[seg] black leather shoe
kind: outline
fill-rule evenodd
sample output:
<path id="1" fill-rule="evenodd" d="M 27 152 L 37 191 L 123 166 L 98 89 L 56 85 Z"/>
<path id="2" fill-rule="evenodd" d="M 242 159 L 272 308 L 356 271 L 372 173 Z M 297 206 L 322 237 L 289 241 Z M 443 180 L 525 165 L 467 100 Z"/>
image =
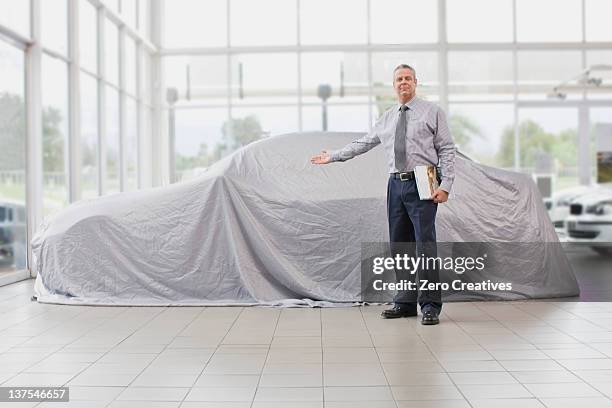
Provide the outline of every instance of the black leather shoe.
<path id="1" fill-rule="evenodd" d="M 434 310 L 428 310 L 423 313 L 421 324 L 426 325 L 435 325 L 439 324 L 439 321 L 438 312 Z"/>
<path id="2" fill-rule="evenodd" d="M 393 308 L 385 310 L 381 313 L 382 318 L 389 319 L 407 317 L 413 317 L 417 315 L 416 307 L 414 310 L 405 308 L 404 309 L 397 307 L 399 306 L 394 306 Z"/>

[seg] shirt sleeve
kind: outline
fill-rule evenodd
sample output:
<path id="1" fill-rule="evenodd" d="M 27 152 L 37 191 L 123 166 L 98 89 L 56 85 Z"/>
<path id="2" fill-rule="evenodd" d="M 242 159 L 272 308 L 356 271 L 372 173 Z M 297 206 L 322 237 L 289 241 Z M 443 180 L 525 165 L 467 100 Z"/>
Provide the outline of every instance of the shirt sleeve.
<path id="1" fill-rule="evenodd" d="M 440 188 L 448 193 L 451 191 L 455 176 L 455 154 L 456 148 L 449 129 L 446 115 L 442 109 L 438 107 L 436 117 L 437 127 L 434 139 L 434 145 L 438 154 L 439 164 L 442 174 Z"/>
<path id="2" fill-rule="evenodd" d="M 351 142 L 342 148 L 331 152 L 330 157 L 332 162 L 340 161 L 342 162 L 353 158 L 370 150 L 379 144 L 380 144 L 379 132 L 382 124 L 382 117 L 377 122 L 370 132 L 362 137 Z"/>

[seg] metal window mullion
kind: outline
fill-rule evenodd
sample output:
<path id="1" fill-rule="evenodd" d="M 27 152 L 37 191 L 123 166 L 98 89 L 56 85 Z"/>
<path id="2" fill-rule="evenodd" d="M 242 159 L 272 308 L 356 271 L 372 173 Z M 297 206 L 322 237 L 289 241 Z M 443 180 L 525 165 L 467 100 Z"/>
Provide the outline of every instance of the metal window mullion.
<path id="1" fill-rule="evenodd" d="M 209 105 L 205 104 L 187 104 L 189 105 L 175 106 L 172 109 L 176 111 L 181 111 L 198 109 L 208 110 L 225 108 L 227 104 L 213 104 Z M 292 104 L 273 102 L 271 103 L 246 103 L 238 105 L 241 108 L 254 108 L 261 107 L 274 108 L 293 107 L 297 107 L 297 104 Z M 364 106 L 364 102 L 331 102 L 327 105 L 330 107 L 333 106 L 337 107 L 342 106 Z M 313 107 L 320 107 L 321 106 L 320 102 L 304 102 L 302 106 Z M 476 101 L 472 102 L 466 101 L 458 101 L 454 103 L 481 103 L 484 101 Z M 491 103 L 511 103 L 511 101 L 494 101 Z M 169 106 L 163 109 L 167 111 L 171 109 Z"/>
<path id="2" fill-rule="evenodd" d="M 126 22 L 120 14 L 109 8 L 100 0 L 88 0 L 93 6 L 97 8 L 102 9 L 107 17 L 118 26 L 122 26 L 126 27 L 126 32 L 132 37 L 137 40 L 142 42 L 142 44 L 152 52 L 159 52 L 159 43 L 155 44 L 151 42 L 134 27 Z"/>
<path id="3" fill-rule="evenodd" d="M 438 0 L 438 38 L 439 48 L 438 75 L 439 97 L 439 104 L 444 111 L 448 112 L 449 107 L 448 102 L 448 48 L 446 22 L 446 0 Z"/>
<path id="4" fill-rule="evenodd" d="M 46 54 L 54 58 L 62 61 L 68 64 L 71 62 L 71 57 L 70 59 L 69 55 L 65 55 L 54 50 L 46 47 L 45 46 L 41 46 L 41 47 L 43 54 Z"/>
<path id="5" fill-rule="evenodd" d="M 143 92 L 142 71 L 144 64 L 144 51 L 139 41 L 136 45 L 136 64 L 135 68 L 136 72 L 136 115 L 137 145 L 136 152 L 137 156 L 136 159 L 137 189 L 143 188 L 144 170 L 143 156 L 142 152 L 145 143 L 143 131 L 144 128 L 143 123 Z M 137 19 L 138 17 L 138 9 L 137 11 Z"/>
<path id="6" fill-rule="evenodd" d="M 146 85 L 152 88 L 152 101 L 153 105 L 151 121 L 151 175 L 152 177 L 151 182 L 153 186 L 158 186 L 162 184 L 163 180 L 162 173 L 163 167 L 162 142 L 164 138 L 163 100 L 163 90 L 165 89 L 164 76 L 160 53 L 157 52 L 151 56 L 151 68 L 150 81 L 152 82 Z M 150 19 L 152 40 L 157 49 L 161 49 L 162 38 L 165 28 L 162 16 L 162 0 L 151 0 L 150 5 Z"/>
<path id="7" fill-rule="evenodd" d="M 163 167 L 162 148 L 162 141 L 164 138 L 164 123 L 162 106 L 163 90 L 163 70 L 161 66 L 161 58 L 156 54 L 152 59 L 152 72 L 151 79 L 155 84 L 152 95 L 153 103 L 151 133 L 151 140 L 152 186 L 160 186 L 163 182 L 162 171 Z M 156 168 L 152 167 L 155 162 Z"/>
<path id="8" fill-rule="evenodd" d="M 227 119 L 228 127 L 227 125 L 228 132 L 232 133 L 232 128 L 231 124 L 232 118 L 232 65 L 231 67 L 232 59 L 232 54 L 228 52 L 227 55 L 227 81 L 228 85 L 227 100 Z M 227 48 L 231 50 L 231 31 L 230 0 L 227 0 L 226 7 L 226 36 Z"/>
<path id="9" fill-rule="evenodd" d="M 298 96 L 297 106 L 298 112 L 298 129 L 300 132 L 303 131 L 303 104 L 302 71 L 302 54 L 299 47 L 301 44 L 301 29 L 300 18 L 301 0 L 296 0 L 296 33 L 297 31 L 296 39 L 296 43 L 298 47 L 297 52 L 297 76 L 298 86 L 297 90 Z"/>
<path id="10" fill-rule="evenodd" d="M 26 134 L 26 186 L 27 230 L 27 247 L 28 266 L 31 276 L 35 277 L 37 273 L 31 266 L 31 260 L 32 248 L 31 239 L 37 231 L 43 219 L 43 212 L 42 203 L 43 195 L 42 136 L 42 112 L 41 89 L 41 68 L 42 50 L 40 44 L 40 0 L 31 0 L 31 33 L 33 42 L 27 49 L 25 53 L 26 76 L 25 80 Z"/>
<path id="11" fill-rule="evenodd" d="M 578 153 L 579 181 L 580 185 L 591 185 L 591 168 L 590 145 L 590 110 L 587 104 L 587 91 L 585 86 L 582 93 L 582 102 L 579 107 L 578 114 L 578 142 L 579 146 Z M 586 43 L 586 0 L 581 0 L 581 7 L 582 29 L 582 44 L 581 55 L 583 69 L 587 67 L 587 54 L 585 45 Z"/>
<path id="12" fill-rule="evenodd" d="M 586 23 L 587 25 L 586 18 L 586 0 L 582 0 L 581 5 L 581 13 L 582 33 L 582 44 L 584 45 L 586 42 Z"/>
<path id="13" fill-rule="evenodd" d="M 0 23 L 0 40 L 4 40 L 21 49 L 24 50 L 29 46 L 33 44 L 33 39 L 26 37 L 14 30 Z"/>
<path id="14" fill-rule="evenodd" d="M 582 101 L 579 105 L 578 110 L 578 157 L 579 179 L 579 185 L 587 185 L 587 186 L 591 184 L 591 171 L 590 126 L 590 110 L 588 104 Z"/>
<path id="15" fill-rule="evenodd" d="M 159 53 L 163 56 L 189 56 L 212 55 L 241 54 L 247 53 L 254 54 L 309 52 L 399 52 L 439 51 L 440 43 L 435 43 L 383 44 L 353 44 L 307 45 L 267 46 L 243 46 L 221 47 L 175 48 L 161 49 Z M 522 50 L 579 50 L 583 48 L 590 50 L 611 50 L 612 46 L 610 42 L 590 42 L 583 44 L 579 42 L 563 42 L 557 43 L 533 42 L 518 42 L 485 43 L 446 43 L 447 51 L 500 51 L 517 49 Z"/>
<path id="16" fill-rule="evenodd" d="M 517 6 L 516 4 L 517 0 L 512 0 L 513 39 L 512 57 L 513 67 L 513 82 L 514 86 L 513 93 L 513 102 L 514 138 L 514 170 L 518 172 L 520 169 L 521 160 L 520 155 L 520 144 L 519 121 L 518 92 L 519 88 L 518 83 L 519 80 L 518 75 L 518 69 L 517 24 Z"/>
<path id="17" fill-rule="evenodd" d="M 80 71 L 85 73 L 91 76 L 96 78 L 96 80 L 99 76 L 99 74 L 98 74 L 93 71 L 92 71 L 85 67 L 81 66 L 80 69 Z"/>
<path id="18" fill-rule="evenodd" d="M 374 99 L 373 88 L 373 77 L 372 56 L 372 52 L 369 46 L 371 45 L 371 33 L 372 29 L 371 18 L 371 0 L 367 0 L 366 4 L 367 10 L 367 41 L 368 49 L 366 53 L 367 67 L 368 89 L 368 129 L 371 130 L 373 126 L 373 104 L 375 103 Z"/>
<path id="19" fill-rule="evenodd" d="M 68 54 L 70 58 L 69 66 L 69 109 L 68 160 L 69 202 L 78 201 L 81 197 L 81 139 L 80 116 L 80 74 L 79 67 L 80 63 L 79 46 L 79 37 L 77 33 L 79 22 L 79 7 L 78 0 L 69 0 L 68 3 Z"/>
<path id="20" fill-rule="evenodd" d="M 119 53 L 118 59 L 119 67 L 119 169 L 120 191 L 126 191 L 127 183 L 127 127 L 127 111 L 125 87 L 126 85 L 126 69 L 125 65 L 126 60 L 125 45 L 125 32 L 123 27 L 119 27 L 119 45 L 118 49 Z"/>
<path id="21" fill-rule="evenodd" d="M 587 69 L 586 46 L 585 48 L 586 40 L 586 0 L 581 0 L 581 16 L 582 30 L 581 53 L 582 65 L 583 69 Z M 582 93 L 582 99 L 585 100 L 587 99 L 587 91 L 585 86 Z"/>
<path id="22" fill-rule="evenodd" d="M 98 87 L 98 102 L 97 106 L 98 116 L 98 194 L 101 196 L 106 194 L 107 186 L 107 123 L 106 100 L 106 88 L 105 81 L 106 77 L 105 56 L 105 9 L 97 8 L 98 50 L 98 77 L 97 81 Z"/>
<path id="23" fill-rule="evenodd" d="M 586 101 L 586 102 L 579 99 L 573 100 L 556 100 L 552 101 L 548 100 L 529 100 L 519 101 L 518 104 L 519 108 L 580 108 L 581 106 L 594 107 L 609 107 L 612 103 L 612 99 L 590 100 Z"/>

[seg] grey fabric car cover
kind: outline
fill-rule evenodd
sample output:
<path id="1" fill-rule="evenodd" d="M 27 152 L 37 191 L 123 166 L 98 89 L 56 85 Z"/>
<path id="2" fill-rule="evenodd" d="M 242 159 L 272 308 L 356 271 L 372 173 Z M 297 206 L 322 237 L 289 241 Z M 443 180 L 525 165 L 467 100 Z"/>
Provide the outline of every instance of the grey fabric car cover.
<path id="1" fill-rule="evenodd" d="M 334 133 L 312 132 L 276 136 L 253 143 L 210 167 L 206 173 L 196 179 L 164 187 L 119 194 L 73 204 L 49 221 L 33 239 L 34 267 L 38 274 L 35 288 L 39 301 L 52 303 L 129 305 L 294 304 L 329 305 L 333 302 L 354 302 L 360 300 L 360 259 L 362 242 L 382 242 L 388 239 L 386 215 L 386 188 L 388 176 L 381 147 L 344 163 L 315 166 L 308 159 L 323 148 L 338 148 L 361 135 L 354 133 Z M 456 181 L 449 201 L 439 207 L 437 225 L 438 241 L 559 242 L 535 185 L 527 176 L 480 165 L 458 155 L 456 163 Z M 509 265 L 503 278 L 515 284 L 512 292 L 453 293 L 447 299 L 516 299 L 578 295 L 578 287 L 569 263 L 561 250 L 542 251 L 534 247 L 513 265 Z"/>

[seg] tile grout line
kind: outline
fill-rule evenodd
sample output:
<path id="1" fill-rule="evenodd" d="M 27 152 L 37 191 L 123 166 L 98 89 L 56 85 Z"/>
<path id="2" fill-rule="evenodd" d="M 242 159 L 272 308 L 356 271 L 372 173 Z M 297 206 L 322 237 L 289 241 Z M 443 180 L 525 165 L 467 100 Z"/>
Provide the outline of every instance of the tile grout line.
<path id="1" fill-rule="evenodd" d="M 488 315 L 492 317 L 495 321 L 511 331 L 515 335 L 526 341 L 529 344 L 535 347 L 537 351 L 542 351 L 538 346 L 509 327 L 500 320 L 483 309 L 477 303 L 476 307 Z M 503 361 L 513 361 L 511 360 L 499 360 L 492 355 L 495 361 L 503 367 L 505 371 L 530 393 L 538 402 L 545 406 L 547 405 L 542 402 L 540 398 L 535 395 L 517 377 L 503 365 Z M 556 327 L 550 325 L 545 321 L 533 314 L 525 311 L 519 308 L 516 309 L 531 316 L 537 320 L 544 323 L 557 331 Z M 556 361 L 556 359 L 551 358 L 547 355 L 548 359 L 537 359 L 540 360 L 551 360 L 560 365 L 563 369 L 571 374 L 574 374 L 564 366 Z M 482 347 L 482 344 L 472 337 L 471 334 L 466 331 L 462 327 L 462 330 Z M 581 379 L 582 382 L 592 387 Z M 548 384 L 556 384 L 554 383 L 545 383 Z M 516 306 L 510 305 L 514 308 Z"/>
<path id="2" fill-rule="evenodd" d="M 86 336 L 90 332 L 119 317 L 122 315 L 127 313 L 132 310 L 133 307 L 127 307 L 123 312 L 106 319 L 98 325 L 92 328 L 81 336 L 76 338 L 75 340 L 70 343 L 65 345 L 59 350 L 53 353 L 54 354 L 64 349 L 71 344 Z M 68 386 L 69 383 L 77 377 L 111 352 L 116 346 L 120 344 L 124 341 L 132 335 L 130 335 L 114 346 L 101 355 L 98 359 L 94 361 L 89 363 L 85 368 L 79 371 L 74 375 L 66 382 L 61 386 Z M 160 311 L 145 322 L 138 328 L 141 328 L 160 314 L 163 311 Z M 110 401 L 110 402 L 104 406 L 106 407 L 114 401 Z M 40 402 L 36 407 L 40 406 L 44 402 Z M 125 387 L 116 387 L 119 388 L 127 388 Z"/>
<path id="3" fill-rule="evenodd" d="M 263 375 L 264 370 L 270 354 L 270 350 L 274 339 L 274 335 L 278 327 L 278 325 L 283 309 L 281 309 L 277 314 L 273 332 L 272 333 L 272 337 L 268 346 L 266 354 L 266 358 L 264 359 L 264 363 L 259 376 L 251 402 L 250 407 L 252 408 L 255 402 L 255 399 L 259 390 L 259 384 L 261 383 L 261 379 Z"/>
<path id="4" fill-rule="evenodd" d="M 322 402 L 323 408 L 325 408 L 325 380 L 324 359 L 324 355 L 323 332 L 324 328 L 323 323 L 323 310 L 321 307 L 318 311 L 319 319 L 320 334 L 321 362 L 321 376 L 322 398 Z"/>
<path id="5" fill-rule="evenodd" d="M 365 326 L 368 331 L 369 336 L 375 351 L 385 379 L 388 388 L 396 408 L 399 408 L 398 402 L 393 394 L 392 388 L 388 378 L 379 354 L 378 349 L 374 341 L 373 335 L 368 325 L 363 313 L 363 306 L 359 306 L 362 319 L 363 319 Z"/>
<path id="6" fill-rule="evenodd" d="M 612 399 L 595 388 L 589 383 L 585 381 L 579 376 L 574 373 L 564 365 L 557 361 L 558 360 L 547 355 L 540 346 L 531 342 L 531 341 L 508 326 L 494 316 L 490 314 L 485 310 L 476 305 L 481 311 L 494 318 L 496 322 L 500 323 L 504 327 L 508 329 L 515 335 L 524 340 L 529 344 L 535 347 L 535 349 L 544 353 L 549 358 L 545 360 L 551 360 L 558 364 L 562 367 L 564 372 L 567 372 L 577 377 L 581 382 L 575 382 L 572 384 L 583 383 L 607 399 Z M 530 312 L 517 307 L 521 312 L 533 317 L 539 322 L 543 323 L 547 326 L 577 341 L 580 345 L 585 345 L 590 348 L 590 346 L 571 335 L 560 330 L 538 316 Z M 514 375 L 512 371 L 506 370 L 509 374 L 519 382 L 525 388 L 531 393 L 519 379 Z M 556 305 L 554 306 L 567 313 L 574 314 L 564 310 Z M 534 395 L 535 398 L 544 405 L 540 398 Z M 556 384 L 554 383 L 542 383 L 545 384 Z M 519 304 L 525 304 L 523 301 Z M 516 307 L 513 304 L 512 307 Z M 499 362 L 496 358 L 495 360 Z"/>
<path id="7" fill-rule="evenodd" d="M 521 322 L 521 320 L 511 320 L 505 323 L 503 319 L 505 314 L 490 314 L 496 310 L 491 310 L 487 311 L 486 305 L 479 303 L 475 303 L 474 307 L 482 311 L 488 316 L 492 318 L 491 323 L 495 322 L 499 324 L 504 328 L 508 330 L 527 344 L 533 346 L 534 349 L 544 353 L 547 358 L 537 360 L 544 361 L 553 361 L 560 365 L 558 371 L 568 372 L 572 375 L 576 375 L 579 383 L 588 385 L 591 388 L 595 389 L 591 384 L 575 374 L 564 365 L 559 363 L 555 358 L 551 357 L 544 352 L 546 343 L 540 343 L 540 345 L 533 343 L 526 337 L 529 333 L 520 334 L 515 330 L 520 330 L 521 326 L 514 329 L 510 325 L 514 322 Z M 575 337 L 581 335 L 582 332 L 576 332 L 573 334 L 569 334 L 562 329 L 555 326 L 548 321 L 541 318 L 537 315 L 521 308 L 525 305 L 528 306 L 529 304 L 525 302 L 508 305 L 512 309 L 516 309 L 527 316 L 531 316 L 534 320 L 528 319 L 523 322 L 536 322 L 542 324 L 541 328 L 549 328 L 553 329 L 555 334 L 563 335 L 576 341 L 576 343 L 568 343 L 568 346 L 572 344 L 578 344 L 589 349 L 599 352 L 599 350 L 593 348 L 592 344 L 582 341 Z M 120 319 L 132 310 L 137 311 L 138 307 L 129 307 L 123 311 L 111 317 L 102 317 L 103 321 L 84 332 L 78 337 L 74 338 L 70 343 L 64 345 L 45 356 L 42 361 L 58 353 L 65 352 L 67 347 L 77 342 L 84 337 L 91 336 L 92 332 L 109 323 L 113 323 L 113 320 Z M 109 354 L 116 350 L 118 347 L 157 319 L 164 314 L 164 312 L 173 309 L 166 307 L 146 320 L 134 331 L 113 346 L 105 352 L 97 359 L 93 362 L 89 363 L 86 368 L 80 371 L 67 382 L 69 382 Z M 493 354 L 496 350 L 490 351 L 486 346 L 486 339 L 477 340 L 478 335 L 483 333 L 470 333 L 470 327 L 464 327 L 463 323 L 469 323 L 469 321 L 464 322 L 460 321 L 456 321 L 447 315 L 448 319 L 456 327 L 481 348 L 497 363 L 503 363 L 512 360 L 500 360 Z M 222 346 L 223 341 L 228 337 L 231 331 L 236 325 L 245 311 L 243 307 L 235 317 L 233 321 L 223 337 L 217 344 L 211 356 L 204 365 L 204 367 L 196 378 L 196 382 L 201 377 L 206 366 L 210 363 L 210 359 L 216 354 Z M 323 347 L 323 311 L 319 309 L 319 325 L 321 332 L 320 340 L 321 352 L 321 357 L 322 371 L 321 369 L 323 392 L 323 404 L 325 404 L 325 394 L 324 371 L 323 366 L 324 362 Z M 360 316 L 365 325 L 374 348 L 377 354 L 379 364 L 382 366 L 381 356 L 378 349 L 374 343 L 374 335 L 367 323 L 366 316 L 364 309 L 360 308 Z M 264 366 L 268 362 L 272 344 L 281 322 L 280 320 L 283 315 L 283 310 L 276 314 L 275 328 L 272 335 L 272 339 L 268 345 L 266 357 L 264 362 Z M 172 337 L 173 340 L 178 338 L 184 331 L 206 312 L 206 307 L 198 313 L 181 329 L 177 330 L 178 334 Z M 124 390 L 131 385 L 142 372 L 152 365 L 154 361 L 158 360 L 161 355 L 168 347 L 172 343 L 172 339 L 161 351 L 157 352 L 155 357 L 130 383 L 127 387 L 116 387 Z M 432 350 L 427 342 L 424 341 L 424 332 L 416 332 L 417 335 L 439 363 L 441 361 Z M 250 404 L 251 408 L 255 405 L 255 396 L 259 388 L 263 375 L 263 368 L 260 373 L 258 382 L 255 388 L 255 394 Z M 64 320 L 56 325 L 50 327 L 39 334 L 40 336 L 68 323 Z M 469 406 L 473 406 L 460 389 L 451 376 L 450 380 L 462 396 Z M 514 373 L 503 366 L 503 372 L 508 372 L 523 388 L 527 387 L 513 374 Z M 558 309 L 581 319 L 580 316 L 564 309 L 558 305 L 554 304 Z M 608 400 L 611 398 L 596 389 L 594 390 L 598 392 L 599 398 L 604 397 Z M 533 398 L 540 403 L 542 403 L 541 399 L 537 397 L 527 390 L 533 396 L 525 398 Z M 73 318 L 80 316 L 88 312 L 84 310 L 75 314 Z M 391 387 L 386 373 L 383 368 L 383 373 L 389 388 Z M 569 396 L 560 398 L 561 400 L 567 398 L 592 398 L 590 397 L 573 397 Z M 52 311 L 40 314 L 33 317 L 35 319 L 47 313 L 55 313 Z M 108 402 L 106 406 L 111 405 L 121 393 L 112 401 Z M 442 367 L 444 372 L 450 377 L 449 373 L 445 367 Z M 189 392 L 187 392 L 180 404 L 183 404 Z M 611 360 L 610 356 L 600 353 L 605 355 L 604 359 Z M 551 398 L 558 398 L 556 397 L 541 397 L 542 399 Z M 37 336 L 27 336 L 34 340 Z M 562 350 L 562 343 L 549 343 L 560 345 Z M 195 382 L 189 389 L 191 391 L 194 387 Z M 398 406 L 398 401 L 394 399 L 395 405 Z M 20 322 L 15 324 L 20 326 L 24 322 Z M 21 373 L 27 370 L 27 367 L 19 373 Z M 482 322 L 486 322 L 477 320 L 474 323 Z M 556 383 L 542 383 L 545 384 L 558 384 Z M 518 397 L 509 397 L 510 400 Z M 554 313 L 554 309 L 551 309 L 551 313 Z M 54 346 L 54 344 L 50 344 L 46 346 Z M 187 347 L 177 349 L 189 349 Z M 514 351 L 509 347 L 508 351 Z M 32 364 L 32 366 L 41 362 L 39 362 Z M 89 346 L 93 349 L 96 346 Z M 505 312 L 505 308 L 500 311 Z M 536 330 L 538 326 L 532 328 Z M 14 347 L 18 347 L 21 345 L 15 345 Z M 80 352 L 77 348 L 76 353 Z M 518 348 L 517 352 L 522 351 Z M 32 319 L 26 319 L 25 322 Z M 35 406 L 41 405 L 41 402 Z M 511 348 L 512 344 L 508 343 Z M 574 320 L 570 318 L 568 321 Z M 501 315 L 501 318 L 496 317 Z M 525 328 L 530 330 L 530 327 Z M 476 360 L 468 360 L 471 361 L 478 361 Z M 502 351 L 506 349 L 499 349 Z M 563 384 L 557 383 L 561 386 Z M 604 331 L 608 331 L 603 328 Z M 536 312 L 540 310 L 539 308 Z M 533 334 L 537 335 L 538 333 Z"/>
<path id="8" fill-rule="evenodd" d="M 221 338 L 214 351 L 206 362 L 202 368 L 200 372 L 196 377 L 192 385 L 187 392 L 180 402 L 179 407 L 183 405 L 187 397 L 191 392 L 197 383 L 206 367 L 217 352 L 219 347 L 237 321 L 244 311 L 244 307 L 241 307 L 239 312 L 234 318 L 230 326 L 223 337 Z M 189 323 L 192 324 L 200 315 L 204 314 L 205 311 L 209 311 L 213 307 L 205 307 L 198 316 Z"/>
<path id="9" fill-rule="evenodd" d="M 475 408 L 474 407 L 469 399 L 468 399 L 449 373 L 446 368 L 436 354 L 431 348 L 427 342 L 422 336 L 420 331 L 415 328 L 415 332 L 421 339 L 429 351 L 444 371 L 448 377 L 455 388 L 471 408 Z M 445 315 L 453 324 L 453 325 L 457 327 L 463 331 L 463 330 L 454 320 L 451 316 L 445 313 Z M 435 329 L 435 327 L 439 327 L 439 324 L 432 328 Z"/>
<path id="10" fill-rule="evenodd" d="M 86 336 L 90 332 L 100 327 L 105 324 L 110 320 L 115 318 L 124 313 L 128 313 L 129 309 L 127 309 L 115 316 L 106 319 L 98 325 L 93 327 L 89 330 L 73 340 L 71 343 L 65 344 L 61 347 L 53 352 L 46 355 L 43 359 L 36 362 L 24 369 L 20 371 L 16 374 L 5 381 L 3 384 L 21 374 L 24 374 L 27 369 L 39 363 L 45 359 L 63 350 L 68 346 L 81 338 Z M 79 371 L 71 377 L 67 382 L 61 385 L 66 385 L 75 378 L 101 358 L 109 352 L 103 354 L 103 355 L 93 362 L 89 362 L 89 365 Z M 79 313 L 72 317 L 73 318 L 77 317 L 86 312 L 84 309 L 81 313 Z M 66 322 L 62 322 L 48 330 L 59 327 Z M 71 307 L 66 305 L 60 305 L 64 306 Z M 33 337 L 33 338 L 37 337 L 38 335 Z"/>
<path id="11" fill-rule="evenodd" d="M 141 325 L 128 336 L 105 352 L 105 353 L 83 370 L 82 370 L 70 379 L 66 384 L 67 384 L 85 371 L 91 367 L 110 353 L 119 345 L 129 338 L 135 333 L 147 324 L 163 313 L 164 310 L 160 310 L 159 312 L 152 316 Z M 121 394 L 128 387 L 120 386 L 116 388 L 122 388 L 122 390 L 117 396 L 121 395 Z M 113 403 L 116 399 L 116 396 L 113 400 L 108 402 L 105 406 L 106 408 Z M 123 312 L 125 313 L 131 311 L 133 307 L 130 307 Z M 113 316 L 112 320 L 122 315 L 123 313 Z M 79 339 L 85 336 L 82 336 L 75 340 L 75 341 Z M 102 326 L 103 324 L 100 325 L 96 327 Z M 139 373 L 135 378 L 139 375 Z"/>

